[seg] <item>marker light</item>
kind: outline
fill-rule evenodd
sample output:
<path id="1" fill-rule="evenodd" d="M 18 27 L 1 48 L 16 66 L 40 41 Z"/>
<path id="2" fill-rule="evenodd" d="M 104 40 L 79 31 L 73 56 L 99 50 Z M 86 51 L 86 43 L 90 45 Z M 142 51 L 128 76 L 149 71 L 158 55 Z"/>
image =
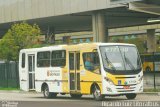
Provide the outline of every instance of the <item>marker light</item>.
<path id="1" fill-rule="evenodd" d="M 110 85 L 114 85 L 113 81 L 110 79 L 106 77 L 104 78 Z"/>
<path id="2" fill-rule="evenodd" d="M 140 78 L 137 82 L 137 84 L 140 84 L 143 79 L 143 76 L 141 77 Z"/>

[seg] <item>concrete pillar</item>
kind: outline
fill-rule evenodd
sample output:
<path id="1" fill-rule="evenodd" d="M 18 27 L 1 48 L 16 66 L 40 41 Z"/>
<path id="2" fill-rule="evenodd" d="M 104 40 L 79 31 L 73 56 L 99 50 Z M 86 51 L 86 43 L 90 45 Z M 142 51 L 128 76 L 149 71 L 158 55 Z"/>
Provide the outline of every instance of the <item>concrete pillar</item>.
<path id="1" fill-rule="evenodd" d="M 55 42 L 55 31 L 53 27 L 49 27 L 49 25 L 47 30 L 43 30 L 42 33 L 45 34 L 45 39 L 46 43 L 54 44 Z"/>
<path id="2" fill-rule="evenodd" d="M 55 33 L 53 33 L 55 32 L 51 33 L 50 38 L 50 43 L 53 44 L 55 43 Z"/>
<path id="3" fill-rule="evenodd" d="M 96 42 L 108 42 L 108 32 L 106 32 L 105 19 L 105 15 L 103 11 L 96 11 L 94 13 L 93 11 L 92 20 L 93 36 L 93 41 Z"/>
<path id="4" fill-rule="evenodd" d="M 64 36 L 63 39 L 63 43 L 66 44 L 70 44 L 70 38 L 72 37 L 68 36 Z"/>
<path id="5" fill-rule="evenodd" d="M 147 32 L 147 52 L 156 52 L 156 40 L 155 33 L 155 29 L 148 29 Z"/>

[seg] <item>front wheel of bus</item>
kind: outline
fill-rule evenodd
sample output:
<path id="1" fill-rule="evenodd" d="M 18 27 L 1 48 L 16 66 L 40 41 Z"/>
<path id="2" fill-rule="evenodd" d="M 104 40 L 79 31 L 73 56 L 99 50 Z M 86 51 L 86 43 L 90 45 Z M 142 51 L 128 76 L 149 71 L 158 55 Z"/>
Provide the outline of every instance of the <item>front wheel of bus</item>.
<path id="1" fill-rule="evenodd" d="M 94 98 L 96 101 L 100 101 L 104 99 L 104 96 L 102 95 L 99 87 L 95 85 L 92 93 Z"/>
<path id="2" fill-rule="evenodd" d="M 57 95 L 58 94 L 49 92 L 49 89 L 47 85 L 44 87 L 43 94 L 45 98 L 53 98 L 57 96 Z"/>
<path id="3" fill-rule="evenodd" d="M 128 94 L 126 95 L 127 99 L 132 100 L 130 99 L 135 99 L 137 95 L 135 94 Z"/>

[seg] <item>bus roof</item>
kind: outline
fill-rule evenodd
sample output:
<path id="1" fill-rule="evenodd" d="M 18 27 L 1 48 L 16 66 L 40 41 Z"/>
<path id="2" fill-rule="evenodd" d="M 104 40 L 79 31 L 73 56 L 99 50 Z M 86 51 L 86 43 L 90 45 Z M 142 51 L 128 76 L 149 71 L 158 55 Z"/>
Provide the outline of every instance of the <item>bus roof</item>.
<path id="1" fill-rule="evenodd" d="M 37 48 L 23 49 L 19 52 L 29 52 L 33 51 L 31 52 L 36 51 L 51 50 L 52 49 L 53 51 L 53 49 L 57 50 L 61 50 L 67 48 L 68 47 L 72 48 L 73 47 L 78 47 L 76 48 L 81 47 L 86 47 L 84 48 L 88 47 L 86 48 L 91 47 L 103 46 L 110 45 L 119 45 L 132 46 L 136 46 L 134 44 L 120 43 L 99 43 L 95 42 L 97 43 L 85 43 L 75 44 L 61 45 L 48 46 L 44 47 Z"/>

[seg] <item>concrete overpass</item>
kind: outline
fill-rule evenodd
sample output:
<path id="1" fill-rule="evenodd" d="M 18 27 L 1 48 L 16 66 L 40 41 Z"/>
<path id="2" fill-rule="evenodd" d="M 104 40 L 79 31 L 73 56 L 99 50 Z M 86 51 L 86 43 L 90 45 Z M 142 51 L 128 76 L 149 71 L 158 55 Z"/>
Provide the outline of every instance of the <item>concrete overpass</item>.
<path id="1" fill-rule="evenodd" d="M 105 42 L 107 41 L 108 32 L 108 28 L 109 29 L 139 25 L 148 25 L 147 20 L 151 18 L 159 18 L 160 12 L 160 1 L 158 0 L 0 0 L 0 35 L 2 36 L 7 30 L 10 26 L 12 24 L 15 22 L 23 21 L 24 20 L 30 23 L 37 23 L 43 31 L 43 33 L 46 33 L 49 29 L 49 31 L 54 33 L 54 34 L 66 32 L 87 31 L 93 31 L 94 33 L 94 41 L 98 41 Z M 149 43 L 153 43 L 154 39 L 153 36 L 154 34 L 154 30 L 148 30 L 149 37 L 153 38 Z"/>

